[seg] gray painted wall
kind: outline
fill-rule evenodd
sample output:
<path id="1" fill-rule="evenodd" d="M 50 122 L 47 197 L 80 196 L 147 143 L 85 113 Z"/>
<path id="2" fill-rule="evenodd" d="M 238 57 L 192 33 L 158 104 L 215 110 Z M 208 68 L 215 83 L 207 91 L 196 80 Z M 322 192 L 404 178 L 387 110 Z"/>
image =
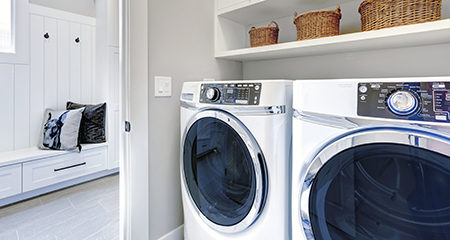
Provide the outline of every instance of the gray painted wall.
<path id="1" fill-rule="evenodd" d="M 435 45 L 416 47 L 359 52 L 351 52 L 342 54 L 315 56 L 300 58 L 285 59 L 244 63 L 244 79 L 272 78 L 301 79 L 315 79 L 324 78 L 328 79 L 341 78 L 362 78 L 385 77 L 402 77 L 425 76 L 450 76 L 450 44 L 443 44 L 441 45 Z"/>
<path id="2" fill-rule="evenodd" d="M 205 78 L 226 79 L 242 79 L 242 63 L 229 61 L 216 60 L 214 56 L 214 1 L 206 0 L 187 1 L 183 0 L 148 0 L 148 40 L 148 77 L 148 132 L 149 142 L 148 151 L 149 157 L 150 205 L 149 209 L 150 215 L 150 240 L 156 240 L 183 224 L 183 214 L 181 198 L 180 169 L 180 110 L 179 99 L 183 81 L 200 81 Z M 172 77 L 172 97 L 154 97 L 154 76 L 165 76 Z"/>
<path id="3" fill-rule="evenodd" d="M 70 12 L 87 16 L 91 17 L 95 17 L 95 1 L 93 0 L 29 0 L 29 3 L 57 9 Z"/>
<path id="4" fill-rule="evenodd" d="M 443 44 L 439 45 L 434 45 L 415 47 L 358 52 L 351 52 L 340 54 L 316 56 L 297 58 L 262 61 L 243 63 L 244 79 L 272 78 L 301 79 L 317 79 L 324 78 L 328 79 L 345 78 L 402 77 L 441 76 L 450 76 L 450 44 Z M 360 16 L 354 9 L 358 8 L 361 1 L 353 1 L 342 5 L 344 10 L 341 22 L 341 34 L 349 33 L 359 31 L 360 27 Z M 450 1 L 446 0 L 442 4 L 442 19 L 446 19 L 450 18 Z"/>

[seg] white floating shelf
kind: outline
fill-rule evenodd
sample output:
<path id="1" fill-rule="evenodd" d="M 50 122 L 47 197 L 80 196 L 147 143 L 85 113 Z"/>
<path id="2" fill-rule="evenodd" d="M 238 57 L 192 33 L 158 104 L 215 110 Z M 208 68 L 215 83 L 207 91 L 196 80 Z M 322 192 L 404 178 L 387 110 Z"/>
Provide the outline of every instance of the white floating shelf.
<path id="1" fill-rule="evenodd" d="M 252 48 L 247 48 L 220 52 L 216 52 L 216 58 L 243 62 L 252 61 L 270 60 L 275 59 L 301 57 L 319 55 L 325 55 L 351 52 L 375 50 L 398 48 L 450 43 L 450 19 L 438 21 L 397 27 L 365 32 L 361 32 L 316 39 L 281 43 L 274 45 Z"/>

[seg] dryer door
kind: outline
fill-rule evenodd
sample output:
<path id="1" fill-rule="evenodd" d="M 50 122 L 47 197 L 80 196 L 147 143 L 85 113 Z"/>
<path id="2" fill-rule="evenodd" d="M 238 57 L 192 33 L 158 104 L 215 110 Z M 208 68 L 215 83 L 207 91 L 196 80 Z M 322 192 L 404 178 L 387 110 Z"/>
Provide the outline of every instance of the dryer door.
<path id="1" fill-rule="evenodd" d="M 404 128 L 373 128 L 341 137 L 324 148 L 311 163 L 308 176 L 302 191 L 309 204 L 303 203 L 302 210 L 305 231 L 309 239 L 357 240 L 370 239 L 403 239 L 407 240 L 422 239 L 450 239 L 450 193 L 449 189 L 450 177 L 450 139 L 440 135 Z"/>
<path id="2" fill-rule="evenodd" d="M 201 218 L 211 227 L 222 232 L 239 232 L 251 225 L 258 217 L 265 203 L 267 188 L 267 178 L 266 167 L 263 154 L 256 141 L 247 128 L 236 118 L 228 113 L 217 110 L 208 110 L 200 112 L 191 119 L 184 137 L 181 170 L 183 174 L 184 182 L 191 199 Z"/>

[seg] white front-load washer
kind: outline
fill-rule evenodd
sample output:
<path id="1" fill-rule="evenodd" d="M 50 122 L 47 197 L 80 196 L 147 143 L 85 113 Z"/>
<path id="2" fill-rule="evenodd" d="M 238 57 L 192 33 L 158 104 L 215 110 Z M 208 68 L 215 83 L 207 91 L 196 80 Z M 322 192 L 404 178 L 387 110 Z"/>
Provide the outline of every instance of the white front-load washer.
<path id="1" fill-rule="evenodd" d="M 350 240 L 383 239 L 409 240 L 424 239 L 450 239 L 450 77 L 424 78 L 348 79 L 294 81 L 293 116 L 292 211 L 292 235 L 294 240 Z"/>
<path id="2" fill-rule="evenodd" d="M 188 240 L 265 240 L 281 240 L 290 239 L 290 212 L 289 208 L 290 180 L 290 154 L 292 127 L 292 80 L 244 80 L 238 81 L 184 82 L 181 97 L 181 162 L 180 166 L 183 208 L 184 212 L 184 238 Z"/>

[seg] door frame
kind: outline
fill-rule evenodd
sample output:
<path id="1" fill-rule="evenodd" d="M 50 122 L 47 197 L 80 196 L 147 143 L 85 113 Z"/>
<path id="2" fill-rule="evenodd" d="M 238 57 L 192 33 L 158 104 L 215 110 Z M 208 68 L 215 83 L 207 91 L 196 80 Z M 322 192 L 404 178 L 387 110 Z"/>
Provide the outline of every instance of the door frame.
<path id="1" fill-rule="evenodd" d="M 120 95 L 121 112 L 120 114 L 122 123 L 124 123 L 130 119 L 130 46 L 129 19 L 130 15 L 129 2 L 128 0 L 119 0 L 119 62 L 119 72 L 121 88 Z M 129 133 L 125 131 L 120 130 L 120 144 L 121 148 L 120 153 L 121 158 L 120 165 L 120 239 L 125 240 L 131 239 L 131 199 L 130 182 L 131 184 L 130 175 L 130 148 L 131 142 Z"/>

